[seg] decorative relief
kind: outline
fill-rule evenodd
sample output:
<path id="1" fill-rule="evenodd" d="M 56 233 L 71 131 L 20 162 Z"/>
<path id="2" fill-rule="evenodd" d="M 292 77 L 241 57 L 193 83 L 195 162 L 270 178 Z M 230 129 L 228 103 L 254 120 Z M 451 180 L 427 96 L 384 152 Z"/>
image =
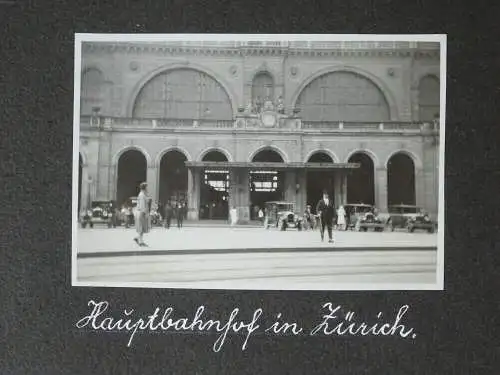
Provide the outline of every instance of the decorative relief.
<path id="1" fill-rule="evenodd" d="M 139 65 L 136 61 L 132 61 L 131 63 L 130 61 L 129 67 L 131 71 L 137 71 L 139 69 Z"/>
<path id="2" fill-rule="evenodd" d="M 290 75 L 293 77 L 297 77 L 298 75 L 298 68 L 294 66 L 295 67 L 291 67 L 290 70 Z"/>
<path id="3" fill-rule="evenodd" d="M 236 65 L 232 65 L 230 68 L 230 72 L 232 76 L 236 76 L 238 72 L 238 69 Z"/>
<path id="4" fill-rule="evenodd" d="M 393 77 L 394 77 L 396 73 L 394 68 L 388 68 L 387 71 L 388 76 Z"/>

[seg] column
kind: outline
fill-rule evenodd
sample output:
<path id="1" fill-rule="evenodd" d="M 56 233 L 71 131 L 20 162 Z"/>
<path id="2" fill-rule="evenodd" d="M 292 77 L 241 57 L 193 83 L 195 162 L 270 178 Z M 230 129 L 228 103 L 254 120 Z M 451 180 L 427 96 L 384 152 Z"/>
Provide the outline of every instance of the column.
<path id="1" fill-rule="evenodd" d="M 294 171 L 287 170 L 285 173 L 285 190 L 284 195 L 285 201 L 290 202 L 295 202 L 296 198 L 296 175 Z"/>
<path id="2" fill-rule="evenodd" d="M 81 182 L 82 186 L 81 187 L 80 196 L 78 197 L 80 204 L 80 211 L 89 209 L 88 208 L 88 199 L 90 191 L 87 166 L 82 166 L 82 175 Z"/>
<path id="3" fill-rule="evenodd" d="M 333 174 L 334 191 L 334 195 L 332 198 L 334 199 L 334 203 L 337 207 L 341 205 L 342 203 L 342 173 L 340 170 L 336 170 Z"/>
<path id="4" fill-rule="evenodd" d="M 341 170 L 340 175 L 341 176 L 340 181 L 340 205 L 346 205 L 347 203 L 347 173 L 343 170 Z"/>
<path id="5" fill-rule="evenodd" d="M 250 221 L 250 196 L 249 175 L 249 171 L 245 169 L 238 169 L 238 199 L 237 203 L 238 219 L 238 223 L 245 223 Z"/>
<path id="6" fill-rule="evenodd" d="M 158 173 L 158 168 L 155 166 L 148 166 L 147 169 L 147 177 L 146 181 L 148 185 L 148 192 L 150 197 L 152 198 L 153 202 L 157 202 L 159 198 L 158 193 L 158 189 L 157 187 L 159 178 Z"/>
<path id="7" fill-rule="evenodd" d="M 375 182 L 375 206 L 378 208 L 379 212 L 384 213 L 388 212 L 388 196 L 387 173 L 387 169 L 384 167 L 380 167 L 375 169 L 375 174 L 374 178 Z"/>
<path id="8" fill-rule="evenodd" d="M 196 169 L 190 168 L 188 170 L 188 220 L 199 220 L 199 212 L 200 190 L 200 171 Z"/>
<path id="9" fill-rule="evenodd" d="M 425 196 L 425 177 L 426 177 L 422 168 L 415 168 L 415 200 L 416 200 L 415 204 L 420 207 L 428 209 L 427 208 L 427 206 Z"/>
<path id="10" fill-rule="evenodd" d="M 307 202 L 306 203 L 307 197 L 307 173 L 305 169 L 301 169 L 296 172 L 297 174 L 297 183 L 299 186 L 298 193 L 297 191 L 296 207 L 297 211 L 301 213 L 305 210 Z"/>

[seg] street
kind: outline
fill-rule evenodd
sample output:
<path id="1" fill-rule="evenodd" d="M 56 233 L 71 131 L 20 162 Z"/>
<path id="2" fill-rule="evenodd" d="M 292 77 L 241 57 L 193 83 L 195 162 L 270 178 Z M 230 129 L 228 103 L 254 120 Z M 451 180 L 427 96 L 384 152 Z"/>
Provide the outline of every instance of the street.
<path id="1" fill-rule="evenodd" d="M 375 284 L 385 289 L 399 289 L 410 284 L 423 287 L 436 283 L 437 269 L 437 236 L 425 233 L 385 232 L 334 232 L 335 243 L 321 242 L 319 233 L 293 230 L 282 232 L 272 229 L 236 227 L 187 227 L 170 229 L 156 228 L 144 236 L 148 247 L 139 247 L 133 240 L 135 233 L 134 229 L 115 228 L 77 229 L 77 281 L 82 285 L 129 286 L 142 286 L 180 288 L 220 289 L 323 290 L 339 289 L 339 284 L 346 285 L 340 289 L 374 289 Z"/>

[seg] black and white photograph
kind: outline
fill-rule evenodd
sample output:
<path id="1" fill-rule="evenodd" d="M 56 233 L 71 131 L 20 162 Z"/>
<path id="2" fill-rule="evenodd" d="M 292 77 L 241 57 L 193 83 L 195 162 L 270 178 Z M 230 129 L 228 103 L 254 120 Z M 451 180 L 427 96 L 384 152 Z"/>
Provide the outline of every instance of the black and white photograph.
<path id="1" fill-rule="evenodd" d="M 444 279 L 444 144 L 446 83 L 446 35 L 434 35 L 92 34 L 75 34 L 73 193 L 72 286 L 85 286 L 265 290 L 443 290 Z"/>

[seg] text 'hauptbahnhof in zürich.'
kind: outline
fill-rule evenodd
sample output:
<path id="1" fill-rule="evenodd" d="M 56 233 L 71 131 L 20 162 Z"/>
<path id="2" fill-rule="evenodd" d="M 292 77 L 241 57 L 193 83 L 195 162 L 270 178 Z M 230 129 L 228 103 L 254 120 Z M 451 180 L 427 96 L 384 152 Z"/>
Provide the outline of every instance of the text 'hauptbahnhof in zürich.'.
<path id="1" fill-rule="evenodd" d="M 326 188 L 337 206 L 348 203 L 368 203 L 385 213 L 390 205 L 417 205 L 435 216 L 438 209 L 438 181 L 440 89 L 440 43 L 399 42 L 176 42 L 83 42 L 81 63 L 79 210 L 84 210 L 94 201 L 115 201 L 119 207 L 138 193 L 138 184 L 147 180 L 149 196 L 160 205 L 172 200 L 187 202 L 189 219 L 227 219 L 228 209 L 236 207 L 241 221 L 248 221 L 266 201 L 293 202 L 300 212 L 308 203 L 314 207 Z"/>

